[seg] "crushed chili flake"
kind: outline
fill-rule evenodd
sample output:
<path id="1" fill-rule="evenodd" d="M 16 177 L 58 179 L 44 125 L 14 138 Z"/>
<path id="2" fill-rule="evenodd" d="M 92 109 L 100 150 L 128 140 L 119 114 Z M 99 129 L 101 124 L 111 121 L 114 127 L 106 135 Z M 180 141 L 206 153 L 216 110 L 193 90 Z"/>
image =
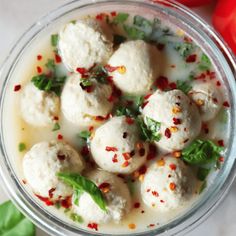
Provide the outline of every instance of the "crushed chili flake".
<path id="1" fill-rule="evenodd" d="M 59 119 L 59 117 L 58 116 L 54 116 L 53 119 L 53 120 L 58 121 Z"/>
<path id="2" fill-rule="evenodd" d="M 139 172 L 140 176 L 142 174 L 145 174 L 147 170 L 147 169 L 146 165 L 144 165 L 140 167 Z"/>
<path id="3" fill-rule="evenodd" d="M 213 98 L 213 102 L 216 103 L 218 103 L 218 99 L 217 98 Z"/>
<path id="4" fill-rule="evenodd" d="M 63 62 L 62 61 L 61 57 L 57 54 L 55 54 L 55 62 L 59 64 L 59 63 Z"/>
<path id="5" fill-rule="evenodd" d="M 106 193 L 110 191 L 110 189 L 111 185 L 108 183 L 105 182 L 101 184 L 97 187 L 104 193 Z"/>
<path id="6" fill-rule="evenodd" d="M 131 117 L 126 117 L 126 120 L 125 118 L 126 123 L 130 125 L 134 124 L 134 119 L 130 118 Z"/>
<path id="7" fill-rule="evenodd" d="M 88 228 L 93 229 L 97 231 L 98 231 L 98 224 L 96 223 L 89 223 L 87 226 Z"/>
<path id="8" fill-rule="evenodd" d="M 21 85 L 19 84 L 20 85 L 15 85 L 14 88 L 14 92 L 16 92 L 20 90 L 21 89 Z"/>
<path id="9" fill-rule="evenodd" d="M 38 54 L 40 55 L 37 55 L 37 59 L 39 62 L 42 58 L 42 55 Z"/>
<path id="10" fill-rule="evenodd" d="M 96 120 L 94 121 L 103 121 L 107 120 L 113 116 L 109 113 L 109 115 L 108 113 L 106 117 L 98 116 L 97 115 L 94 119 Z"/>
<path id="11" fill-rule="evenodd" d="M 175 164 L 170 164 L 169 166 L 171 170 L 176 170 L 176 168 L 177 168 Z"/>
<path id="12" fill-rule="evenodd" d="M 143 103 L 141 107 L 142 107 L 142 109 L 150 102 L 148 101 L 147 101 Z"/>
<path id="13" fill-rule="evenodd" d="M 37 72 L 38 74 L 42 73 L 42 68 L 40 66 L 37 66 L 36 70 L 37 68 Z"/>
<path id="14" fill-rule="evenodd" d="M 152 195 L 156 197 L 160 196 L 159 195 L 157 191 L 152 191 Z"/>
<path id="15" fill-rule="evenodd" d="M 215 72 L 211 72 L 210 71 L 209 76 L 211 80 L 216 78 L 216 73 Z"/>
<path id="16" fill-rule="evenodd" d="M 174 151 L 173 154 L 174 157 L 177 158 L 181 157 L 182 154 L 181 151 Z"/>
<path id="17" fill-rule="evenodd" d="M 51 206 L 55 204 L 49 199 L 50 198 L 39 196 L 41 195 L 35 194 L 36 197 L 40 200 L 44 202 L 47 206 Z"/>
<path id="18" fill-rule="evenodd" d="M 84 156 L 88 156 L 89 154 L 89 150 L 88 146 L 83 146 L 81 150 L 81 155 Z"/>
<path id="19" fill-rule="evenodd" d="M 217 86 L 221 86 L 221 85 L 220 81 L 217 81 L 216 84 Z"/>
<path id="20" fill-rule="evenodd" d="M 91 132 L 94 128 L 93 126 L 89 126 L 88 130 Z"/>
<path id="21" fill-rule="evenodd" d="M 113 164 L 114 163 L 118 162 L 117 155 L 118 154 L 115 154 L 112 159 Z"/>
<path id="22" fill-rule="evenodd" d="M 122 157 L 123 156 L 125 160 L 129 160 L 131 157 L 129 152 L 125 152 L 127 153 L 122 153 Z"/>
<path id="23" fill-rule="evenodd" d="M 55 188 L 51 188 L 48 192 L 49 198 L 53 198 L 53 192 L 57 189 Z"/>
<path id="24" fill-rule="evenodd" d="M 128 167 L 130 163 L 127 161 L 125 161 L 122 165 L 123 168 L 127 167 L 127 165 Z"/>
<path id="25" fill-rule="evenodd" d="M 218 145 L 224 147 L 224 141 L 222 140 L 218 140 Z"/>
<path id="26" fill-rule="evenodd" d="M 177 118 L 174 117 L 173 120 L 174 125 L 178 125 L 181 124 L 181 119 Z"/>
<path id="27" fill-rule="evenodd" d="M 149 99 L 152 95 L 151 92 L 149 95 L 148 93 L 145 97 L 144 95 L 144 100 L 145 100 Z"/>
<path id="28" fill-rule="evenodd" d="M 109 151 L 115 152 L 119 150 L 115 147 L 106 146 L 105 150 L 109 152 L 111 152 Z"/>
<path id="29" fill-rule="evenodd" d="M 196 61 L 197 57 L 197 55 L 196 54 L 193 54 L 189 55 L 186 59 L 187 64 L 188 63 L 192 63 Z"/>
<path id="30" fill-rule="evenodd" d="M 224 103 L 223 101 L 223 106 L 226 107 L 230 107 L 229 103 L 230 102 L 226 101 Z"/>
<path id="31" fill-rule="evenodd" d="M 140 203 L 139 202 L 135 202 L 137 203 L 134 203 L 134 208 L 139 208 L 140 207 Z"/>
<path id="32" fill-rule="evenodd" d="M 149 151 L 147 155 L 147 160 L 151 160 L 155 158 L 157 153 L 157 149 L 155 145 L 151 144 L 149 144 Z"/>
<path id="33" fill-rule="evenodd" d="M 64 154 L 62 154 L 58 153 L 57 156 L 58 160 L 63 161 L 66 159 L 66 155 Z"/>
<path id="34" fill-rule="evenodd" d="M 164 200 L 160 200 L 161 204 L 162 203 L 166 202 Z"/>
<path id="35" fill-rule="evenodd" d="M 169 86 L 168 78 L 163 76 L 159 76 L 159 77 L 155 82 L 156 87 L 161 90 L 163 91 L 167 89 Z"/>
<path id="36" fill-rule="evenodd" d="M 117 13 L 116 11 L 113 11 L 109 14 L 112 14 L 110 15 L 114 17 L 118 14 Z"/>
<path id="37" fill-rule="evenodd" d="M 63 139 L 63 135 L 59 134 L 58 134 L 57 138 L 58 140 L 62 140 Z"/>
<path id="38" fill-rule="evenodd" d="M 165 48 L 165 44 L 159 43 L 158 42 L 157 46 L 156 46 L 159 51 L 161 51 Z"/>
<path id="39" fill-rule="evenodd" d="M 124 132 L 122 137 L 125 139 L 126 137 L 127 139 L 128 133 L 127 132 Z"/>
<path id="40" fill-rule="evenodd" d="M 82 68 L 78 67 L 77 69 L 76 67 L 76 71 L 82 75 L 86 74 L 88 71 L 86 68 Z"/>
<path id="41" fill-rule="evenodd" d="M 70 208 L 72 205 L 72 197 L 70 196 L 62 200 L 61 201 L 61 206 L 66 209 Z"/>
<path id="42" fill-rule="evenodd" d="M 128 225 L 129 229 L 135 229 L 136 227 L 137 226 L 133 223 L 132 223 Z"/>
<path id="43" fill-rule="evenodd" d="M 147 188 L 146 192 L 150 192 L 152 190 L 148 189 Z"/>
<path id="44" fill-rule="evenodd" d="M 209 129 L 207 124 L 205 123 L 203 123 L 202 125 L 202 129 L 206 135 L 207 134 L 209 133 Z"/>
<path id="45" fill-rule="evenodd" d="M 171 132 L 169 128 L 166 128 L 164 135 L 167 137 L 165 138 L 171 138 Z"/>
<path id="46" fill-rule="evenodd" d="M 96 15 L 96 19 L 99 20 L 103 20 L 103 19 L 105 15 L 104 13 L 99 13 L 101 14 Z"/>
<path id="47" fill-rule="evenodd" d="M 172 89 L 176 89 L 177 88 L 177 84 L 173 82 L 169 84 L 169 87 Z"/>
<path id="48" fill-rule="evenodd" d="M 224 162 L 224 157 L 220 156 L 222 157 L 218 157 L 220 158 L 218 159 L 220 162 Z"/>
<path id="49" fill-rule="evenodd" d="M 170 190 L 174 191 L 176 188 L 176 184 L 174 183 L 172 181 L 169 185 Z"/>
<path id="50" fill-rule="evenodd" d="M 113 72 L 119 68 L 118 66 L 114 67 L 109 65 L 105 65 L 104 68 L 109 72 Z"/>

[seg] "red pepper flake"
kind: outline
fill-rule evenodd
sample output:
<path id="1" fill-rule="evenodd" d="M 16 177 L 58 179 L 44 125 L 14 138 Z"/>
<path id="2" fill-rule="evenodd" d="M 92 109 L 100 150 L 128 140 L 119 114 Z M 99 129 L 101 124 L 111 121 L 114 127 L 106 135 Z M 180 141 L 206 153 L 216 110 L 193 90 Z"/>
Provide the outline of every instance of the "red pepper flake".
<path id="1" fill-rule="evenodd" d="M 219 81 L 217 81 L 216 84 L 217 86 L 221 86 L 221 82 Z"/>
<path id="2" fill-rule="evenodd" d="M 115 97 L 113 96 L 113 92 L 107 99 L 109 102 L 114 102 L 115 101 Z"/>
<path id="3" fill-rule="evenodd" d="M 196 61 L 197 57 L 197 55 L 196 54 L 193 54 L 189 55 L 186 59 L 187 64 L 188 63 L 192 63 Z"/>
<path id="4" fill-rule="evenodd" d="M 175 164 L 170 164 L 169 166 L 171 170 L 176 170 L 176 168 L 177 168 Z"/>
<path id="5" fill-rule="evenodd" d="M 147 169 L 146 165 L 144 165 L 140 167 L 139 172 L 140 175 L 144 175 L 146 173 Z"/>
<path id="6" fill-rule="evenodd" d="M 193 41 L 190 37 L 186 36 L 184 36 L 184 41 L 188 43 L 192 43 Z"/>
<path id="7" fill-rule="evenodd" d="M 169 87 L 172 89 L 176 89 L 177 88 L 177 84 L 173 82 L 169 84 Z"/>
<path id="8" fill-rule="evenodd" d="M 119 150 L 115 147 L 106 146 L 105 150 L 109 152 L 111 152 L 109 151 L 115 152 Z"/>
<path id="9" fill-rule="evenodd" d="M 117 163 L 118 162 L 117 155 L 118 154 L 115 154 L 112 159 L 113 164 L 114 163 Z"/>
<path id="10" fill-rule="evenodd" d="M 98 20 L 103 20 L 103 18 L 105 14 L 103 13 L 101 13 L 97 15 L 96 18 Z"/>
<path id="11" fill-rule="evenodd" d="M 150 99 L 149 98 L 153 95 L 151 94 L 146 94 L 148 95 L 144 96 L 144 100 Z"/>
<path id="12" fill-rule="evenodd" d="M 159 43 L 157 44 L 157 48 L 160 52 L 161 51 L 165 48 L 165 44 Z"/>
<path id="13" fill-rule="evenodd" d="M 176 188 L 176 184 L 174 183 L 172 181 L 169 185 L 170 190 L 174 191 Z"/>
<path id="14" fill-rule="evenodd" d="M 202 80 L 206 78 L 206 77 L 205 73 L 201 73 L 200 75 L 195 78 L 195 80 Z"/>
<path id="15" fill-rule="evenodd" d="M 98 187 L 99 189 L 110 188 L 110 184 L 105 182 L 103 183 L 101 183 Z"/>
<path id="16" fill-rule="evenodd" d="M 152 195 L 156 197 L 159 197 L 159 195 L 157 191 L 152 191 Z"/>
<path id="17" fill-rule="evenodd" d="M 218 158 L 219 162 L 224 162 L 224 157 L 221 156 L 220 158 L 219 156 L 219 160 Z"/>
<path id="18" fill-rule="evenodd" d="M 211 72 L 210 71 L 209 76 L 211 80 L 216 78 L 216 73 L 215 72 Z"/>
<path id="19" fill-rule="evenodd" d="M 166 128 L 164 135 L 168 138 L 171 138 L 171 132 L 169 128 Z"/>
<path id="20" fill-rule="evenodd" d="M 40 55 L 37 55 L 37 59 L 39 62 L 42 58 L 42 55 L 38 54 Z"/>
<path id="21" fill-rule="evenodd" d="M 94 128 L 93 126 L 89 126 L 88 130 L 91 132 Z"/>
<path id="22" fill-rule="evenodd" d="M 230 107 L 229 103 L 230 102 L 226 101 L 224 103 L 223 101 L 223 106 L 226 107 Z"/>
<path id="23" fill-rule="evenodd" d="M 37 66 L 36 70 L 37 68 L 37 73 L 40 74 L 42 73 L 42 68 L 40 66 Z"/>
<path id="24" fill-rule="evenodd" d="M 53 120 L 58 121 L 59 119 L 59 117 L 58 116 L 54 116 L 53 119 Z"/>
<path id="25" fill-rule="evenodd" d="M 203 123 L 202 125 L 202 129 L 205 133 L 206 134 L 210 133 L 209 132 L 209 129 L 207 124 Z"/>
<path id="26" fill-rule="evenodd" d="M 157 153 L 157 149 L 155 145 L 151 144 L 149 144 L 149 151 L 147 155 L 147 160 L 151 160 L 155 158 Z"/>
<path id="27" fill-rule="evenodd" d="M 224 147 L 224 141 L 222 140 L 218 140 L 218 145 L 222 147 Z"/>
<path id="28" fill-rule="evenodd" d="M 59 134 L 58 134 L 57 138 L 58 140 L 62 140 L 63 139 L 63 135 Z"/>
<path id="29" fill-rule="evenodd" d="M 125 139 L 126 137 L 127 139 L 128 133 L 127 132 L 124 132 L 122 137 Z"/>
<path id="30" fill-rule="evenodd" d="M 217 98 L 213 98 L 213 102 L 215 103 L 219 103 L 218 102 Z"/>
<path id="31" fill-rule="evenodd" d="M 139 154 L 141 157 L 145 155 L 145 149 L 144 148 L 140 148 L 139 150 Z"/>
<path id="32" fill-rule="evenodd" d="M 105 65 L 104 68 L 109 72 L 113 72 L 119 68 L 119 66 L 114 67 L 109 65 Z"/>
<path id="33" fill-rule="evenodd" d="M 76 68 L 76 71 L 82 75 L 86 74 L 88 71 L 86 68 L 78 68 L 80 67 Z"/>
<path id="34" fill-rule="evenodd" d="M 140 207 L 140 203 L 139 202 L 135 202 L 137 203 L 134 203 L 134 208 L 139 208 Z"/>
<path id="35" fill-rule="evenodd" d="M 152 190 L 148 189 L 147 188 L 146 192 L 150 192 Z"/>
<path id="36" fill-rule="evenodd" d="M 142 109 L 150 102 L 148 101 L 147 101 L 143 103 L 141 107 L 142 107 Z"/>
<path id="37" fill-rule="evenodd" d="M 122 157 L 123 156 L 125 160 L 129 160 L 131 157 L 129 152 L 125 152 L 127 153 L 122 153 Z"/>
<path id="38" fill-rule="evenodd" d="M 22 183 L 25 184 L 27 184 L 27 181 L 24 179 L 22 179 Z"/>
<path id="39" fill-rule="evenodd" d="M 98 224 L 96 223 L 89 223 L 87 226 L 88 228 L 93 229 L 97 231 L 98 231 Z"/>
<path id="40" fill-rule="evenodd" d="M 117 14 L 117 12 L 115 11 L 113 11 L 110 13 L 112 17 L 115 17 Z"/>
<path id="41" fill-rule="evenodd" d="M 55 188 L 51 188 L 48 192 L 49 198 L 53 198 L 53 192 L 57 189 Z"/>
<path id="42" fill-rule="evenodd" d="M 181 124 L 181 119 L 177 118 L 174 117 L 173 120 L 174 125 L 178 125 Z"/>
<path id="43" fill-rule="evenodd" d="M 21 89 L 21 85 L 19 84 L 20 85 L 15 85 L 14 88 L 14 92 L 16 92 L 20 90 Z"/>
<path id="44" fill-rule="evenodd" d="M 163 91 L 167 89 L 169 86 L 168 78 L 167 78 L 163 76 L 158 76 L 160 77 L 156 80 L 155 84 L 157 88 Z"/>
<path id="45" fill-rule="evenodd" d="M 44 202 L 47 206 L 51 206 L 55 204 L 49 199 L 50 198 L 39 196 L 41 195 L 35 194 L 36 197 L 40 200 Z"/>
<path id="46" fill-rule="evenodd" d="M 164 200 L 160 200 L 161 204 L 162 203 L 166 202 Z"/>
<path id="47" fill-rule="evenodd" d="M 130 125 L 134 124 L 134 119 L 133 119 L 130 117 L 126 117 L 125 122 L 126 120 L 126 123 Z"/>
<path id="48" fill-rule="evenodd" d="M 72 197 L 70 196 L 62 200 L 61 201 L 61 205 L 62 207 L 67 209 L 71 207 L 72 205 Z"/>
<path id="49" fill-rule="evenodd" d="M 61 63 L 62 61 L 61 57 L 57 54 L 55 54 L 55 62 L 57 63 Z"/>
<path id="50" fill-rule="evenodd" d="M 81 151 L 81 155 L 84 156 L 88 156 L 89 154 L 89 148 L 87 146 L 83 146 Z"/>
<path id="51" fill-rule="evenodd" d="M 62 154 L 58 153 L 57 156 L 58 160 L 63 161 L 66 159 L 66 155 L 64 154 Z"/>
<path id="52" fill-rule="evenodd" d="M 130 163 L 127 161 L 126 161 L 122 164 L 122 168 L 123 166 L 124 168 L 128 166 L 129 166 Z"/>

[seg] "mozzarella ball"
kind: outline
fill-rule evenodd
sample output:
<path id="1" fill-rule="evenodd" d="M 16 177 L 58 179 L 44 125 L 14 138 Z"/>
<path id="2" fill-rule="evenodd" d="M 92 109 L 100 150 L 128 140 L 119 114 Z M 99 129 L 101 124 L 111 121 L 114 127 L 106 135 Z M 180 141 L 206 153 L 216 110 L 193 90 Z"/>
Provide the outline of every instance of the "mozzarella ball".
<path id="1" fill-rule="evenodd" d="M 141 40 L 131 41 L 121 44 L 117 51 L 112 55 L 108 62 L 109 65 L 113 67 L 117 67 L 117 69 L 110 73 L 116 86 L 124 92 L 130 94 L 138 95 L 147 93 L 147 92 L 151 87 L 154 81 L 157 77 L 159 72 L 159 67 L 158 62 L 159 54 L 156 48 L 145 42 Z"/>
<path id="2" fill-rule="evenodd" d="M 157 146 L 162 149 L 167 151 L 180 150 L 187 146 L 190 143 L 199 135 L 201 128 L 201 120 L 199 112 L 195 105 L 182 91 L 178 90 L 173 90 L 166 92 L 156 91 L 153 95 L 148 98 L 147 103 L 142 112 L 144 116 L 145 123 L 147 123 L 149 117 L 150 118 L 160 123 L 160 130 L 161 138 L 159 142 L 156 142 Z"/>
<path id="3" fill-rule="evenodd" d="M 139 131 L 137 126 L 133 120 L 124 116 L 119 117 L 115 117 L 111 118 L 108 122 L 99 127 L 95 132 L 94 136 L 91 141 L 91 152 L 94 159 L 98 166 L 105 170 L 115 173 L 129 174 L 137 169 L 145 162 L 147 153 L 147 144 L 140 141 L 139 136 Z"/>
<path id="4" fill-rule="evenodd" d="M 166 212 L 177 208 L 181 206 L 186 203 L 193 194 L 194 189 L 196 186 L 196 180 L 193 175 L 191 169 L 185 165 L 181 159 L 170 157 L 172 156 L 167 156 L 160 159 L 155 163 L 154 163 L 148 168 L 144 178 L 143 182 L 141 182 L 141 195 L 143 200 L 145 204 L 155 210 L 162 212 Z"/>
<path id="5" fill-rule="evenodd" d="M 107 212 L 101 209 L 94 201 L 89 194 L 84 192 L 79 198 L 77 206 L 73 200 L 73 206 L 72 208 L 75 213 L 81 216 L 85 220 L 90 222 L 103 223 L 107 223 L 111 221 L 119 222 L 130 210 L 131 206 L 131 198 L 130 193 L 127 186 L 122 179 L 112 174 L 105 171 L 96 170 L 88 173 L 88 178 L 98 186 L 102 192 L 104 196 L 106 203 L 106 208 Z"/>
<path id="6" fill-rule="evenodd" d="M 112 89 L 110 85 L 102 84 L 94 80 L 92 87 L 92 91 L 88 91 L 82 87 L 80 79 L 82 75 L 76 74 L 70 76 L 67 80 L 62 92 L 61 99 L 61 108 L 65 118 L 76 125 L 80 125 L 84 126 L 91 125 L 95 125 L 99 123 L 94 119 L 98 116 L 106 117 L 113 107 L 113 103 L 108 101 L 108 99 L 112 93 Z"/>
<path id="7" fill-rule="evenodd" d="M 51 93 L 40 90 L 32 83 L 30 82 L 24 87 L 23 92 L 21 96 L 20 105 L 21 113 L 22 117 L 25 121 L 31 125 L 36 126 L 47 126 L 53 123 L 54 117 L 59 115 L 59 111 L 60 105 L 60 101 L 58 97 L 55 93 Z"/>
<path id="8" fill-rule="evenodd" d="M 194 84 L 190 92 L 189 91 L 189 95 L 198 107 L 200 112 L 201 118 L 203 121 L 207 121 L 211 120 L 216 116 L 219 111 L 221 107 L 222 101 L 222 96 L 219 90 L 220 89 L 217 89 L 215 85 L 211 83 L 207 83 L 201 82 L 203 83 L 198 83 Z"/>
<path id="9" fill-rule="evenodd" d="M 81 172 L 84 166 L 81 156 L 70 146 L 62 142 L 54 141 L 49 142 L 43 142 L 35 144 L 25 155 L 23 159 L 23 170 L 26 181 L 30 186 L 35 193 L 43 197 L 49 197 L 53 200 L 57 200 L 59 198 L 64 198 L 73 194 L 72 188 L 60 181 L 56 175 L 57 173 L 62 172 L 69 172 L 76 173 Z M 53 194 L 50 197 L 50 191 Z"/>
<path id="10" fill-rule="evenodd" d="M 82 20 L 67 24 L 59 33 L 59 40 L 58 45 L 60 54 L 64 63 L 69 70 L 76 72 L 76 68 L 89 68 L 96 64 L 105 64 L 109 58 L 112 53 L 112 43 L 108 39 L 102 30 L 100 26 L 96 21 L 91 19 Z"/>

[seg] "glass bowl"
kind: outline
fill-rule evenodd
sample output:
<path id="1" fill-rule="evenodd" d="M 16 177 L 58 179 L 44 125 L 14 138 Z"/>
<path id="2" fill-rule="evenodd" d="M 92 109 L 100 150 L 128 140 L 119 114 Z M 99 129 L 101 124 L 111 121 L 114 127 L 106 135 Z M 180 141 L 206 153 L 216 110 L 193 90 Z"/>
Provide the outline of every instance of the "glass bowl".
<path id="1" fill-rule="evenodd" d="M 44 31 L 49 30 L 56 24 L 61 24 L 61 21 L 70 20 L 81 15 L 107 11 L 131 11 L 152 14 L 158 14 L 168 21 L 174 23 L 182 28 L 200 44 L 203 49 L 207 51 L 220 74 L 223 79 L 228 92 L 231 105 L 230 128 L 230 137 L 224 165 L 215 178 L 211 182 L 209 186 L 189 210 L 172 221 L 156 229 L 149 229 L 144 232 L 127 234 L 130 235 L 170 235 L 183 234 L 187 232 L 205 219 L 220 202 L 224 197 L 233 181 L 235 174 L 236 141 L 235 132 L 236 116 L 235 118 L 236 104 L 236 93 L 235 74 L 236 68 L 235 59 L 231 51 L 214 30 L 205 22 L 188 9 L 183 6 L 176 3 L 163 0 L 147 1 L 149 0 L 126 0 L 112 1 L 81 0 L 70 2 L 51 12 L 42 18 L 29 28 L 17 42 L 9 54 L 0 70 L 1 101 L 1 147 L 0 172 L 4 187 L 8 193 L 10 197 L 22 212 L 26 215 L 38 226 L 50 234 L 55 235 L 107 235 L 103 233 L 85 231 L 63 221 L 43 208 L 35 199 L 30 196 L 24 187 L 17 174 L 16 168 L 9 155 L 9 145 L 7 145 L 9 138 L 13 131 L 6 129 L 4 114 L 10 110 L 6 103 L 6 95 L 12 87 L 12 75 L 18 64 L 21 60 L 26 50 L 29 50 L 34 41 L 41 37 Z"/>

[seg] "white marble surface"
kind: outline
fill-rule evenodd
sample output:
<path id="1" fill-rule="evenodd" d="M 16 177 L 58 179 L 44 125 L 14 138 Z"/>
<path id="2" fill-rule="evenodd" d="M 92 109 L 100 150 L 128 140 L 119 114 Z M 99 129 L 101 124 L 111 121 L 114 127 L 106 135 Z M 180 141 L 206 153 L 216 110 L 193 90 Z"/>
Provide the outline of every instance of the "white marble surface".
<path id="1" fill-rule="evenodd" d="M 14 43 L 21 34 L 34 22 L 41 16 L 60 5 L 64 3 L 69 2 L 68 0 L 55 0 L 57 1 L 49 0 L 0 0 L 0 63 L 1 63 L 9 50 Z M 216 236 L 236 236 L 236 225 L 235 221 L 236 217 L 236 200 L 235 202 L 236 194 L 236 181 L 235 181 L 228 195 L 225 199 L 209 218 L 203 223 L 191 232 L 186 235 L 191 236 L 197 236 L 201 235 Z M 193 9 L 209 22 L 211 13 L 214 6 L 205 7 L 196 9 Z M 0 185 L 0 203 L 6 200 L 7 196 L 3 192 Z M 37 232 L 37 236 L 48 236 L 45 232 L 38 230 Z"/>

